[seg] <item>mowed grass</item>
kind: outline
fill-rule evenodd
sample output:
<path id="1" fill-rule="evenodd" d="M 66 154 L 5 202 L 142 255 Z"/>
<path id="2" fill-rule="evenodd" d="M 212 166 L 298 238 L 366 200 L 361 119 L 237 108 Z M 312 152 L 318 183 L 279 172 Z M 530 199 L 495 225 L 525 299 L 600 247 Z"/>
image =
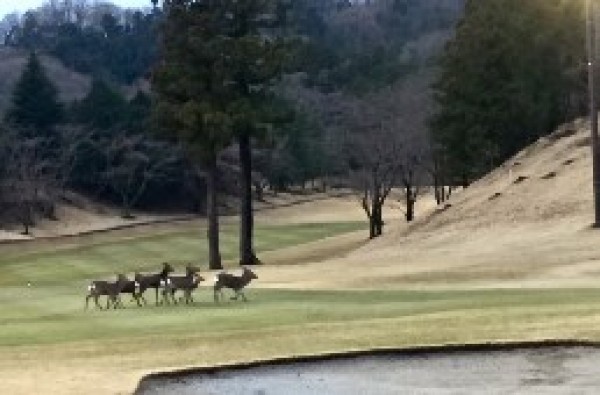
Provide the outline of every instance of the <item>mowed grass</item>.
<path id="1" fill-rule="evenodd" d="M 206 253 L 205 230 L 184 227 L 156 233 L 123 233 L 51 243 L 35 243 L 0 247 L 0 330 L 0 381 L 11 387 L 11 393 L 126 393 L 132 391 L 142 374 L 155 371 L 269 358 L 378 347 L 397 347 L 432 344 L 571 338 L 600 340 L 600 291 L 595 289 L 485 289 L 412 291 L 406 290 L 319 291 L 280 289 L 260 289 L 260 278 L 247 292 L 250 303 L 228 301 L 215 305 L 209 287 L 198 289 L 193 306 L 154 306 L 151 291 L 146 296 L 151 305 L 139 309 L 125 297 L 126 309 L 114 311 L 84 310 L 85 287 L 89 278 L 113 278 L 116 272 L 130 273 L 135 270 L 154 270 L 164 261 L 176 262 L 179 268 L 188 260 L 203 266 L 201 259 Z M 366 228 L 362 222 L 273 226 L 262 226 L 257 229 L 257 250 L 264 253 Z M 237 256 L 237 228 L 226 224 L 222 236 L 222 255 L 232 266 Z M 366 267 L 348 267 L 352 270 L 370 270 Z"/>
<path id="2" fill-rule="evenodd" d="M 203 260 L 207 256 L 206 229 L 183 229 L 157 233 L 115 237 L 108 235 L 79 239 L 69 239 L 50 243 L 46 242 L 17 245 L 0 246 L 0 286 L 19 286 L 31 282 L 36 286 L 70 284 L 74 281 L 85 281 L 102 278 L 114 278 L 115 273 L 132 273 L 136 271 L 155 271 L 161 268 L 161 262 L 172 262 L 181 269 L 189 261 L 202 269 L 207 270 L 207 263 Z M 257 226 L 255 249 L 260 253 L 297 245 L 365 228 L 364 222 L 341 222 L 339 223 L 301 224 L 282 226 Z M 237 258 L 238 244 L 237 226 L 232 225 L 224 225 L 221 234 L 221 251 L 223 259 L 232 263 Z"/>
<path id="3" fill-rule="evenodd" d="M 5 287 L 0 292 L 0 346 L 37 345 L 58 344 L 91 340 L 106 345 L 116 342 L 146 343 L 149 339 L 156 349 L 164 343 L 156 335 L 167 335 L 164 345 L 175 341 L 189 345 L 198 337 L 229 336 L 238 332 L 261 338 L 261 334 L 274 330 L 306 335 L 308 342 L 319 336 L 353 338 L 353 329 L 370 324 L 386 327 L 389 332 L 388 346 L 393 346 L 398 339 L 395 333 L 411 334 L 401 343 L 428 344 L 442 341 L 455 342 L 470 342 L 532 335 L 532 325 L 550 334 L 554 328 L 558 335 L 579 320 L 592 318 L 600 323 L 600 291 L 588 289 L 548 290 L 484 290 L 462 291 L 308 291 L 252 289 L 247 292 L 251 302 L 245 303 L 230 301 L 216 305 L 212 302 L 212 294 L 208 288 L 199 289 L 194 306 L 149 306 L 139 309 L 131 303 L 127 309 L 114 311 L 83 310 L 83 298 L 81 293 L 64 286 L 50 286 L 41 288 Z M 336 331 L 320 334 L 305 331 L 312 326 L 333 327 L 337 325 Z M 600 326 L 579 327 L 587 333 L 600 334 Z M 258 349 L 269 340 L 268 335 L 254 345 Z M 354 339 L 357 345 L 370 341 L 368 337 Z M 553 328 L 552 323 L 561 325 Z M 544 321 L 550 326 L 544 328 Z"/>

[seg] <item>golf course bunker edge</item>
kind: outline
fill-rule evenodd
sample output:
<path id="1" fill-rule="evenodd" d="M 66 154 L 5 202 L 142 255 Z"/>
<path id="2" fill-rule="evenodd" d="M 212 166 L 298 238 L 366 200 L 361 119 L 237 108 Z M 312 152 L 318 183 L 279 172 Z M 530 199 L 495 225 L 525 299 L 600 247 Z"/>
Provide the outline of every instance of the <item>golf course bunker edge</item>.
<path id="1" fill-rule="evenodd" d="M 514 343 L 423 347 L 394 350 L 388 349 L 324 355 L 311 357 L 283 358 L 270 361 L 260 361 L 243 364 L 194 369 L 174 372 L 150 374 L 140 381 L 136 394 L 150 395 L 171 393 L 186 394 L 270 395 L 275 394 L 297 395 L 324 394 L 340 395 L 347 394 L 370 394 L 387 395 L 403 393 L 484 393 L 488 394 L 523 393 L 550 394 L 568 393 L 589 394 L 596 393 L 600 388 L 600 343 L 569 341 L 543 341 L 532 343 Z"/>

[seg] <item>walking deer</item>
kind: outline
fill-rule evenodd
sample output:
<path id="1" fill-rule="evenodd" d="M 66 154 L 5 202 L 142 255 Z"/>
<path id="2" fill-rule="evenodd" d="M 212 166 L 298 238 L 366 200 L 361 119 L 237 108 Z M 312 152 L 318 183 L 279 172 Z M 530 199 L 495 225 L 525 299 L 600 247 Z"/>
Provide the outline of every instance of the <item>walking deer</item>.
<path id="1" fill-rule="evenodd" d="M 155 288 L 156 304 L 157 306 L 159 303 L 159 289 L 161 286 L 161 282 L 166 281 L 169 276 L 174 270 L 172 266 L 168 263 L 163 263 L 163 269 L 158 273 L 146 275 L 137 273 L 135 275 L 135 281 L 138 285 L 137 299 L 142 299 L 146 304 L 146 301 L 143 295 L 146 290 L 150 288 Z"/>
<path id="2" fill-rule="evenodd" d="M 107 296 L 106 309 L 110 309 L 111 301 L 115 309 L 122 305 L 120 298 L 120 294 L 129 281 L 125 275 L 119 274 L 116 282 L 100 281 L 93 281 L 88 287 L 88 294 L 86 297 L 86 302 L 85 309 L 88 309 L 89 300 L 93 297 L 96 307 L 102 309 L 99 303 L 99 296 Z"/>
<path id="3" fill-rule="evenodd" d="M 241 276 L 237 276 L 223 272 L 218 274 L 215 279 L 214 290 L 214 298 L 215 302 L 219 302 L 219 297 L 223 299 L 223 288 L 228 288 L 233 290 L 236 294 L 230 299 L 237 300 L 240 295 L 243 301 L 247 303 L 247 299 L 242 290 L 253 280 L 258 278 L 258 276 L 248 268 L 244 268 Z"/>
<path id="4" fill-rule="evenodd" d="M 166 280 L 162 280 L 163 292 L 163 301 L 169 304 L 169 296 L 172 303 L 177 304 L 175 294 L 178 290 L 182 290 L 184 294 L 184 300 L 186 304 L 193 303 L 192 293 L 196 290 L 200 282 L 205 280 L 199 274 L 198 276 L 199 269 L 191 265 L 186 265 L 186 276 L 169 276 Z"/>

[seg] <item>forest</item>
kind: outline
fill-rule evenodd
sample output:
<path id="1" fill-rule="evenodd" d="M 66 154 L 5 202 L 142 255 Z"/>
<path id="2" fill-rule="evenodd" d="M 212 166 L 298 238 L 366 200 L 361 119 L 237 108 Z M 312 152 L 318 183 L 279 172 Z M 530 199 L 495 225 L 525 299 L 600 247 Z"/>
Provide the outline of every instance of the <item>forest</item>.
<path id="1" fill-rule="evenodd" d="M 268 191 L 275 193 L 289 189 L 343 187 L 353 190 L 369 221 L 372 239 L 384 233 L 383 207 L 393 188 L 402 189 L 407 222 L 415 219 L 414 204 L 427 190 L 441 205 L 454 188 L 469 184 L 557 125 L 585 111 L 585 68 L 581 3 L 556 0 L 510 1 L 510 6 L 496 0 L 361 0 L 254 0 L 241 5 L 233 1 L 215 5 L 189 1 L 152 2 L 143 10 L 120 9 L 107 3 L 54 0 L 23 15 L 7 15 L 0 24 L 5 49 L 27 53 L 28 63 L 16 84 L 1 123 L 0 156 L 0 219 L 6 223 L 19 223 L 28 234 L 40 218 L 57 219 L 54 208 L 74 192 L 120 206 L 123 218 L 133 217 L 133 209 L 203 212 L 210 219 L 211 267 L 220 267 L 218 217 L 222 212 L 219 195 L 239 196 L 243 264 L 259 263 L 252 246 L 252 202 Z M 81 100 L 61 101 L 40 57 L 52 56 L 70 69 L 90 77 L 90 89 Z"/>

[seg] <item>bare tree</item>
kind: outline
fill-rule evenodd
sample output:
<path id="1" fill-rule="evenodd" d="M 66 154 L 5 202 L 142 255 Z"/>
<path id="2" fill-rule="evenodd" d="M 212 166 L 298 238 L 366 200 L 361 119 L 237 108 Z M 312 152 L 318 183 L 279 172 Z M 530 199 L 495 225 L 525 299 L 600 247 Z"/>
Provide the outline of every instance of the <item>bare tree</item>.
<path id="1" fill-rule="evenodd" d="M 382 215 L 383 206 L 392 189 L 397 186 L 401 186 L 404 192 L 405 208 L 405 218 L 409 223 L 415 219 L 415 207 L 423 181 L 423 169 L 429 154 L 429 144 L 425 121 L 428 114 L 428 91 L 425 78 L 414 78 L 358 99 L 353 99 L 352 108 L 346 111 L 351 116 L 346 120 L 350 133 L 348 151 L 349 163 L 355 186 L 361 197 L 361 203 L 370 220 L 370 236 L 375 237 L 381 235 L 383 222 Z"/>
<path id="2" fill-rule="evenodd" d="M 49 147 L 49 141 L 42 138 L 19 138 L 15 132 L 7 140 L 8 144 L 5 148 L 5 177 L 3 185 L 8 199 L 16 208 L 16 218 L 23 227 L 23 234 L 29 235 L 31 227 L 35 225 L 36 215 L 40 208 L 45 209 L 51 200 L 49 191 L 51 187 L 49 180 L 53 179 L 56 171 L 56 164 L 48 157 Z"/>
<path id="3" fill-rule="evenodd" d="M 111 138 L 110 142 L 101 141 L 98 145 L 105 162 L 102 178 L 106 186 L 120 197 L 121 203 L 122 217 L 129 219 L 133 218 L 131 210 L 143 195 L 151 181 L 168 178 L 170 168 L 178 161 L 179 157 L 172 147 L 161 142 L 151 141 L 140 135 L 129 136 L 125 132 Z"/>
<path id="4" fill-rule="evenodd" d="M 381 128 L 380 130 L 372 129 L 368 136 L 364 135 L 353 139 L 352 145 L 354 153 L 351 158 L 351 174 L 352 184 L 359 193 L 361 205 L 369 220 L 369 230 L 370 238 L 374 238 L 383 234 L 383 207 L 396 182 L 398 167 L 398 149 L 392 140 L 392 136 L 387 129 Z"/>

